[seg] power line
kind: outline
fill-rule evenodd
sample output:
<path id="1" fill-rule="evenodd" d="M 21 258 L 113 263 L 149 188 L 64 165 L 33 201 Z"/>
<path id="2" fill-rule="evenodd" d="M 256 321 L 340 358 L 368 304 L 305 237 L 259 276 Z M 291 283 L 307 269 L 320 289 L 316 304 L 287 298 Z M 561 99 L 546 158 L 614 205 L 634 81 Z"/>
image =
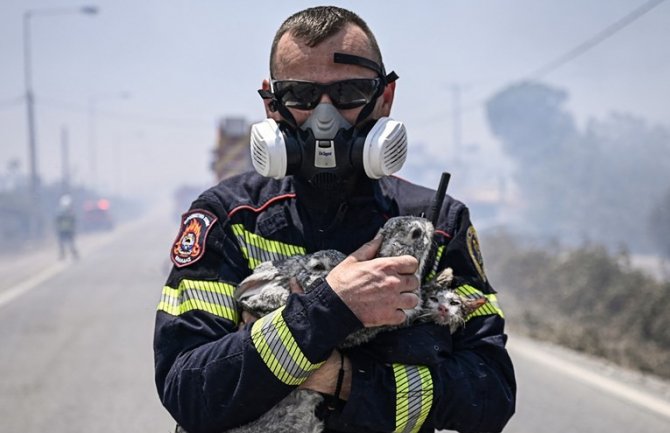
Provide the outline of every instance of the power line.
<path id="1" fill-rule="evenodd" d="M 623 17 L 563 54 L 553 60 L 538 68 L 534 72 L 525 75 L 516 80 L 518 81 L 533 79 L 539 79 L 545 76 L 588 51 L 629 25 L 666 0 L 650 0 L 627 14 Z M 485 104 L 488 98 L 482 98 L 474 102 L 460 108 L 460 115 L 466 114 L 479 108 Z M 440 115 L 440 120 L 445 115 Z M 431 122 L 435 119 L 430 119 Z"/>
<path id="2" fill-rule="evenodd" d="M 541 78 L 581 55 L 602 42 L 629 25 L 666 0 L 650 0 L 629 13 L 619 20 L 602 30 L 592 37 L 586 40 L 567 52 L 541 67 L 532 73 L 528 74 L 528 78 L 536 79 Z"/>

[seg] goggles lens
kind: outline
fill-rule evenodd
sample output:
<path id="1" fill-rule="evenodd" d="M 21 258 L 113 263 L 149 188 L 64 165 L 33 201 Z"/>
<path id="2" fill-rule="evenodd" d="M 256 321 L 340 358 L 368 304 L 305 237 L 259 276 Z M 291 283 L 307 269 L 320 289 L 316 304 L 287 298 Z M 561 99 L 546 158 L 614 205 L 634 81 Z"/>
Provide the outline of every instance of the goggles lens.
<path id="1" fill-rule="evenodd" d="M 324 84 L 306 81 L 286 80 L 273 80 L 272 85 L 275 96 L 280 103 L 287 108 L 306 110 L 314 109 L 320 101 L 323 94 L 327 94 L 336 108 L 341 109 L 350 109 L 363 106 L 373 100 L 379 90 L 381 81 L 379 78 L 364 78 L 362 79 L 350 79 Z"/>

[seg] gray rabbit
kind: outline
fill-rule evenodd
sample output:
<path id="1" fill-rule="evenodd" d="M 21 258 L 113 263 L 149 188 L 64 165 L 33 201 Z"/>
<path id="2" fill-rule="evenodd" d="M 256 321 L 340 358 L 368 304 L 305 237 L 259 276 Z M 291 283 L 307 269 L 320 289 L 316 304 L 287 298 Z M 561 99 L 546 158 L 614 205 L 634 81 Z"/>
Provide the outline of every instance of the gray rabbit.
<path id="1" fill-rule="evenodd" d="M 420 281 L 431 248 L 434 228 L 431 222 L 425 218 L 410 216 L 397 216 L 389 219 L 380 230 L 382 242 L 376 257 L 389 257 L 407 255 L 414 256 L 418 260 L 419 265 L 415 274 Z M 357 346 L 370 340 L 381 331 L 395 328 L 398 326 L 379 326 L 361 329 L 351 334 L 341 343 L 340 348 L 347 348 Z M 405 324 L 410 323 L 420 313 L 421 303 L 411 310 L 404 310 L 407 320 Z M 419 290 L 416 295 L 421 295 Z"/>
<path id="2" fill-rule="evenodd" d="M 243 310 L 249 313 L 256 318 L 260 318 L 285 304 L 291 292 L 291 279 L 295 278 L 301 289 L 306 290 L 319 278 L 325 277 L 328 273 L 332 269 L 345 258 L 344 254 L 338 251 L 330 249 L 304 255 L 293 256 L 286 259 L 263 262 L 256 267 L 253 273 L 242 281 L 235 290 L 234 296 L 240 304 Z"/>
<path id="3" fill-rule="evenodd" d="M 235 294 L 243 309 L 256 317 L 260 317 L 284 305 L 291 291 L 291 279 L 295 278 L 300 286 L 306 291 L 318 277 L 325 277 L 331 269 L 344 259 L 344 254 L 334 250 L 325 250 L 302 256 L 295 256 L 285 260 L 262 263 L 255 269 L 254 273 L 241 282 Z M 315 415 L 315 409 L 323 400 L 323 396 L 315 391 L 296 389 L 266 413 L 253 422 L 228 431 L 228 433 L 304 433 L 319 433 L 323 431 L 323 422 Z M 408 324 L 416 320 L 432 320 L 441 325 L 449 326 L 452 333 L 478 305 L 472 308 L 476 304 L 456 294 L 451 287 L 454 275 L 448 267 L 434 279 L 419 290 L 422 301 L 415 309 L 405 311 Z M 419 262 L 417 277 L 421 275 L 430 250 L 434 229 L 432 224 L 425 218 L 406 216 L 390 218 L 380 231 L 383 239 L 377 257 L 408 255 L 416 257 Z M 391 325 L 361 329 L 348 336 L 339 348 L 353 347 L 368 341 L 381 331 L 396 328 Z"/>
<path id="4" fill-rule="evenodd" d="M 302 290 L 307 290 L 319 277 L 323 277 L 346 257 L 337 250 L 323 250 L 311 254 L 294 256 L 281 260 L 264 262 L 255 268 L 254 272 L 240 283 L 235 292 L 235 297 L 244 310 L 259 318 L 285 304 L 291 291 L 290 282 L 294 277 Z M 376 257 L 388 257 L 406 255 L 414 256 L 420 262 L 415 276 L 420 279 L 430 248 L 434 231 L 433 225 L 425 218 L 409 216 L 391 217 L 380 230 L 382 242 Z M 357 346 L 372 339 L 380 331 L 387 327 L 374 327 L 362 329 L 350 335 L 342 344 L 342 348 Z M 420 311 L 418 306 L 414 309 L 405 311 L 409 322 Z"/>

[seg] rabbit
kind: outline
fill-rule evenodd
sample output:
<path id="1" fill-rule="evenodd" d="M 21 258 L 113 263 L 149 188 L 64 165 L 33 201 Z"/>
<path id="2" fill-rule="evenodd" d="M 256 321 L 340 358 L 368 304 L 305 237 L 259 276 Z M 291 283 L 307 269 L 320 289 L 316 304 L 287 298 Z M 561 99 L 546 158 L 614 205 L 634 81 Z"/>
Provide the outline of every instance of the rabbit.
<path id="1" fill-rule="evenodd" d="M 281 260 L 263 262 L 256 267 L 253 273 L 242 281 L 237 287 L 233 296 L 238 300 L 243 310 L 249 313 L 257 319 L 265 315 L 285 304 L 291 291 L 291 279 L 295 278 L 298 285 L 304 290 L 308 290 L 317 279 L 325 277 L 331 270 L 345 258 L 344 254 L 336 250 L 328 249 L 305 255 L 297 255 Z"/>
<path id="2" fill-rule="evenodd" d="M 308 290 L 317 279 L 323 277 L 346 257 L 343 253 L 330 249 L 304 255 L 299 255 L 280 260 L 264 262 L 257 266 L 252 274 L 243 280 L 237 287 L 234 294 L 243 310 L 258 318 L 284 305 L 291 291 L 290 282 L 294 277 L 302 290 Z M 380 231 L 382 242 L 376 257 L 387 257 L 405 255 L 414 256 L 420 262 L 415 275 L 420 279 L 430 248 L 434 230 L 432 224 L 424 218 L 407 216 L 389 218 Z M 342 347 L 351 347 L 370 340 L 382 327 L 362 329 L 348 338 Z M 418 308 L 404 311 L 410 321 L 418 312 Z"/>
<path id="3" fill-rule="evenodd" d="M 420 281 L 431 247 L 434 228 L 430 221 L 422 217 L 406 216 L 397 216 L 389 219 L 380 230 L 382 242 L 376 257 L 388 257 L 406 255 L 414 256 L 418 260 L 419 265 L 415 274 L 418 280 Z M 396 326 L 378 326 L 360 329 L 351 334 L 340 344 L 340 348 L 354 347 L 369 341 L 381 331 L 398 327 Z M 421 310 L 421 302 L 413 309 L 404 311 L 406 315 L 406 324 L 410 323 Z M 420 296 L 420 287 L 416 294 Z"/>
<path id="4" fill-rule="evenodd" d="M 317 417 L 315 411 L 318 405 L 324 401 L 324 397 L 318 392 L 304 389 L 296 389 L 271 409 L 256 420 L 237 428 L 228 431 L 227 433 L 263 433 L 267 432 L 280 433 L 323 433 L 324 426 L 323 421 Z M 439 325 L 448 326 L 451 333 L 455 332 L 459 326 L 464 325 L 468 315 L 487 302 L 487 298 L 480 298 L 470 299 L 457 294 L 452 287 L 453 279 L 453 272 L 451 268 L 446 268 L 433 280 L 425 284 L 421 288 L 422 299 L 421 306 L 413 317 L 414 321 L 432 321 Z"/>
<path id="5" fill-rule="evenodd" d="M 344 254 L 335 250 L 325 250 L 301 256 L 294 256 L 287 259 L 261 263 L 253 273 L 238 285 L 235 294 L 244 311 L 256 317 L 261 317 L 285 304 L 291 290 L 291 279 L 295 278 L 302 289 L 308 291 L 313 283 L 320 277 L 325 277 L 329 271 L 345 258 Z M 254 421 L 229 431 L 227 433 L 256 433 L 272 431 L 281 433 L 298 432 L 323 432 L 323 421 L 316 416 L 315 409 L 323 400 L 323 396 L 315 391 L 296 389 L 266 413 Z M 382 241 L 376 257 L 385 257 L 410 255 L 416 258 L 419 263 L 415 276 L 420 279 L 430 251 L 434 229 L 432 223 L 425 218 L 408 216 L 391 217 L 380 230 Z M 368 327 L 350 334 L 338 347 L 343 348 L 356 346 L 371 340 L 378 332 L 396 327 L 389 326 Z M 415 309 L 406 310 L 407 324 L 420 315 L 422 303 L 420 302 Z"/>

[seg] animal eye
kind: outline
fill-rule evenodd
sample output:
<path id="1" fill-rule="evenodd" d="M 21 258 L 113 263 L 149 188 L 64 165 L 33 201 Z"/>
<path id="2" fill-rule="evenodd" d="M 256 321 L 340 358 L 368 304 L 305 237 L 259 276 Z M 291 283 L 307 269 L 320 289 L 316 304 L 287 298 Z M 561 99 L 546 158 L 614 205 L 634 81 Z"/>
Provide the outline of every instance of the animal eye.
<path id="1" fill-rule="evenodd" d="M 324 264 L 319 262 L 319 263 L 314 264 L 313 269 L 314 270 L 318 271 L 322 271 L 325 270 L 325 266 Z"/>
<path id="2" fill-rule="evenodd" d="M 434 296 L 432 296 L 428 299 L 432 302 L 439 302 L 438 298 Z"/>
<path id="3" fill-rule="evenodd" d="M 460 305 L 461 303 L 460 301 L 456 300 L 451 300 L 450 303 L 450 305 Z"/>
<path id="4" fill-rule="evenodd" d="M 421 229 L 417 228 L 415 228 L 411 233 L 412 240 L 413 239 L 417 239 L 421 236 L 422 232 Z"/>

